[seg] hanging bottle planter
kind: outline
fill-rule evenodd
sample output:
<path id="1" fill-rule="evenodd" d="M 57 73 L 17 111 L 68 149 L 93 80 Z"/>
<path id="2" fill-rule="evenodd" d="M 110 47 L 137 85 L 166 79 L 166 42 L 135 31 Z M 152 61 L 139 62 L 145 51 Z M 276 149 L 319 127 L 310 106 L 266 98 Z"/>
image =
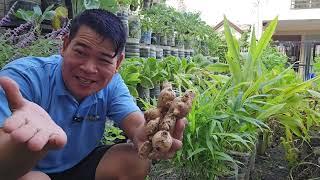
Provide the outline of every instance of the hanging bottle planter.
<path id="1" fill-rule="evenodd" d="M 173 34 L 172 35 L 168 35 L 167 40 L 167 45 L 173 47 L 175 46 L 175 38 Z"/>
<path id="2" fill-rule="evenodd" d="M 141 43 L 149 45 L 151 44 L 151 39 L 152 31 L 144 31 L 143 33 L 142 31 L 140 42 Z"/>
<path id="3" fill-rule="evenodd" d="M 141 27 L 140 20 L 138 15 L 130 15 L 128 20 L 129 36 L 131 38 L 140 39 L 141 37 Z"/>
<path id="4" fill-rule="evenodd" d="M 160 35 L 160 45 L 167 46 L 168 44 L 168 39 L 166 35 Z"/>
<path id="5" fill-rule="evenodd" d="M 129 35 L 129 26 L 128 22 L 129 14 L 129 7 L 127 6 L 120 6 L 117 12 L 116 13 L 116 14 L 120 19 L 123 25 L 126 30 L 127 34 L 127 38 Z"/>

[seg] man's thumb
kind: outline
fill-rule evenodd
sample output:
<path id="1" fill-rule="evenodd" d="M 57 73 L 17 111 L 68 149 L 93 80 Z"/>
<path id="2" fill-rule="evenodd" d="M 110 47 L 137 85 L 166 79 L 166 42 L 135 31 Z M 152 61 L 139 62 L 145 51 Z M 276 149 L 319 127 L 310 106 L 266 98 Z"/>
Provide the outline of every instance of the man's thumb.
<path id="1" fill-rule="evenodd" d="M 24 99 L 19 90 L 19 87 L 17 83 L 13 80 L 7 77 L 0 77 L 0 85 L 3 89 L 6 95 L 11 111 L 13 111 L 20 108 L 24 105 L 25 102 Z"/>

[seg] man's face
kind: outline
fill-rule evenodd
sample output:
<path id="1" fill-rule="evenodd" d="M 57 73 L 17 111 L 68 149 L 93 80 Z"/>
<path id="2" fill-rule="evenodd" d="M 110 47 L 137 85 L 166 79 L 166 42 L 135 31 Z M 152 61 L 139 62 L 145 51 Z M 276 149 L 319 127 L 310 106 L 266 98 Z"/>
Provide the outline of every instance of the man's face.
<path id="1" fill-rule="evenodd" d="M 86 26 L 81 26 L 77 33 L 71 41 L 68 37 L 65 38 L 61 54 L 63 56 L 62 73 L 63 79 L 66 86 L 71 93 L 76 99 L 81 101 L 86 97 L 102 89 L 109 83 L 116 71 L 117 71 L 124 56 L 123 54 L 114 57 L 115 53 L 112 42 L 108 39 L 103 39 L 103 37 L 98 34 L 93 30 Z"/>

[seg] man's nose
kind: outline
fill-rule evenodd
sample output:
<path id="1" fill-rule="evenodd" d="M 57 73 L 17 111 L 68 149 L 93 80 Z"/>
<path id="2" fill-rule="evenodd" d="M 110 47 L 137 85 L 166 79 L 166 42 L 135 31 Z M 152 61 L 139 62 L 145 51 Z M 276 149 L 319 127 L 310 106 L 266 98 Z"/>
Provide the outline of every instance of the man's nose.
<path id="1" fill-rule="evenodd" d="M 98 72 L 98 68 L 97 65 L 93 59 L 90 59 L 84 63 L 81 67 L 81 71 L 82 70 L 87 73 L 96 73 Z"/>

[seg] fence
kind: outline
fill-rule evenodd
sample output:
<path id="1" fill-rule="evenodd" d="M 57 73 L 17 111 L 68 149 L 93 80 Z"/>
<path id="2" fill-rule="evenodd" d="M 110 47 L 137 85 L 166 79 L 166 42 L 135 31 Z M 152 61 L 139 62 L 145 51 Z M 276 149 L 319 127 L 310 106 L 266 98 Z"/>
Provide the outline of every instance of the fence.
<path id="1" fill-rule="evenodd" d="M 302 77 L 306 80 L 310 78 L 314 72 L 313 71 L 313 65 L 315 57 L 319 56 L 320 54 L 320 41 L 274 41 L 275 45 L 277 46 L 279 51 L 287 55 L 288 57 L 288 63 L 292 65 L 293 65 L 293 69 L 297 72 L 299 72 L 304 76 Z"/>

